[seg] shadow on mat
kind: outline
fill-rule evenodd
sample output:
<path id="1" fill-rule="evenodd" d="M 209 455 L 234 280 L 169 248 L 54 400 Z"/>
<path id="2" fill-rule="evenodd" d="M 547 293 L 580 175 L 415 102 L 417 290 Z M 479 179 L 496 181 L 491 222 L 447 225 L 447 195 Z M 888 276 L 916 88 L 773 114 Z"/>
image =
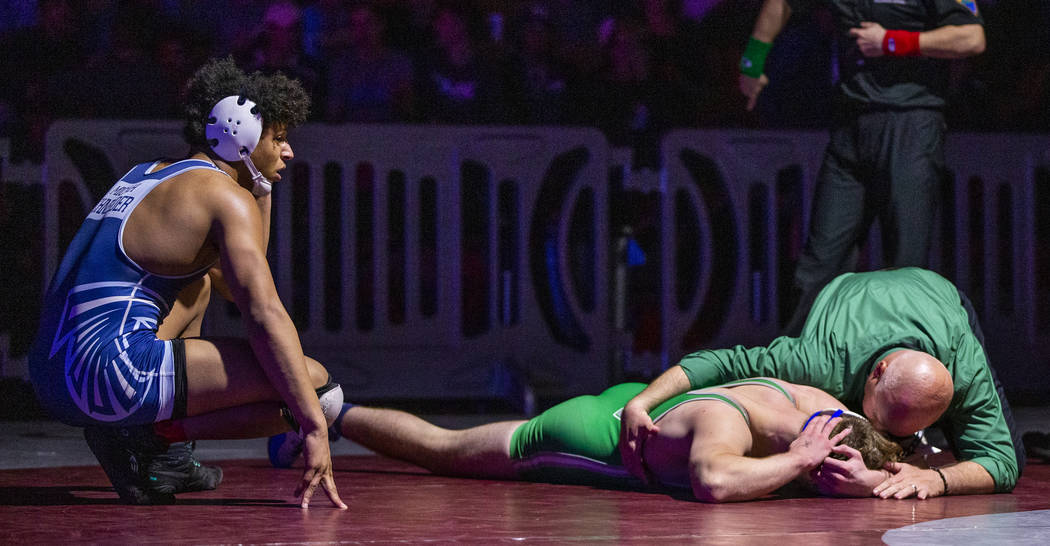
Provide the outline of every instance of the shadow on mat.
<path id="1" fill-rule="evenodd" d="M 605 479 L 601 476 L 596 476 L 589 479 L 576 479 L 572 476 L 567 476 L 562 479 L 520 480 L 503 480 L 499 479 L 463 476 L 448 476 L 431 473 L 425 470 L 353 469 L 334 469 L 335 474 L 362 474 L 369 475 L 402 476 L 412 478 L 431 478 L 439 480 L 463 480 L 501 482 L 525 484 L 537 484 L 560 485 L 588 488 L 594 490 L 617 491 L 668 496 L 678 500 L 698 502 L 689 489 L 681 489 L 654 487 L 647 487 L 638 482 L 626 483 L 614 478 Z"/>
<path id="2" fill-rule="evenodd" d="M 37 487 L 0 487 L 0 506 L 52 506 L 75 505 L 123 505 L 112 488 L 91 486 L 59 486 Z M 204 498 L 177 499 L 175 504 L 166 506 L 254 506 L 289 507 L 299 509 L 299 504 L 280 499 Z M 99 493 L 106 495 L 105 497 L 94 497 Z M 81 496 L 85 493 L 93 496 Z"/>

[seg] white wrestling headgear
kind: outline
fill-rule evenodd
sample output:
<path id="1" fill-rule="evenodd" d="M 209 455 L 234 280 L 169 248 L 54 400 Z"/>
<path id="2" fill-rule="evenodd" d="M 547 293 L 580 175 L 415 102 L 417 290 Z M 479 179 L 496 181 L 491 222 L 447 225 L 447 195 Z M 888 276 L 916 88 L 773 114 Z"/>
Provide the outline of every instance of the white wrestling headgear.
<path id="1" fill-rule="evenodd" d="M 258 197 L 270 193 L 272 185 L 255 166 L 249 157 L 259 143 L 263 129 L 263 121 L 254 102 L 242 96 L 234 96 L 223 97 L 211 110 L 205 128 L 206 138 L 213 151 L 222 159 L 229 162 L 243 161 L 251 173 L 254 186 L 253 194 Z"/>

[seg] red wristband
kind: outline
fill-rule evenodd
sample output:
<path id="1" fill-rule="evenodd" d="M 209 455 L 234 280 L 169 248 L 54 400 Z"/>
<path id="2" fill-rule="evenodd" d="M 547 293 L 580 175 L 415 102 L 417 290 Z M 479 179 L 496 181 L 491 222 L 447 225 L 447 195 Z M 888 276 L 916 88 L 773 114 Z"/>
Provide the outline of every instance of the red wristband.
<path id="1" fill-rule="evenodd" d="M 887 30 L 884 37 L 882 45 L 882 49 L 885 54 L 889 56 L 910 57 L 915 57 L 920 55 L 919 40 L 919 32 L 899 30 Z"/>

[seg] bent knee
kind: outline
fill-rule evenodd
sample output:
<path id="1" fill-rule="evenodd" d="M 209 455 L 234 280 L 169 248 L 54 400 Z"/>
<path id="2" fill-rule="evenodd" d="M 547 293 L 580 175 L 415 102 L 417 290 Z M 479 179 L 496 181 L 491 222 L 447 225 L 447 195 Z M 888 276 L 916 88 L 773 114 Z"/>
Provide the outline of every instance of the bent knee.
<path id="1" fill-rule="evenodd" d="M 305 357 L 311 384 L 316 389 L 328 384 L 330 378 L 330 374 L 324 366 L 314 359 L 309 357 Z"/>

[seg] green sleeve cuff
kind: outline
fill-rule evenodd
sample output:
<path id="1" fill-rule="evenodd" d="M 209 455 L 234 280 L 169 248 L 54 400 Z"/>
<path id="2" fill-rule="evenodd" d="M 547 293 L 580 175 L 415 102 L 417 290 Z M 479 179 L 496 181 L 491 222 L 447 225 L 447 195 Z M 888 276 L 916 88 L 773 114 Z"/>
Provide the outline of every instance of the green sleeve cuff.
<path id="1" fill-rule="evenodd" d="M 766 60 L 772 44 L 764 42 L 753 37 L 750 37 L 740 62 L 740 73 L 753 78 L 759 78 L 763 73 Z"/>
<path id="2" fill-rule="evenodd" d="M 991 456 L 982 456 L 968 460 L 983 467 L 991 476 L 995 484 L 995 493 L 1007 493 L 1013 490 L 1019 477 L 1016 464 L 1012 461 L 1003 461 Z"/>

